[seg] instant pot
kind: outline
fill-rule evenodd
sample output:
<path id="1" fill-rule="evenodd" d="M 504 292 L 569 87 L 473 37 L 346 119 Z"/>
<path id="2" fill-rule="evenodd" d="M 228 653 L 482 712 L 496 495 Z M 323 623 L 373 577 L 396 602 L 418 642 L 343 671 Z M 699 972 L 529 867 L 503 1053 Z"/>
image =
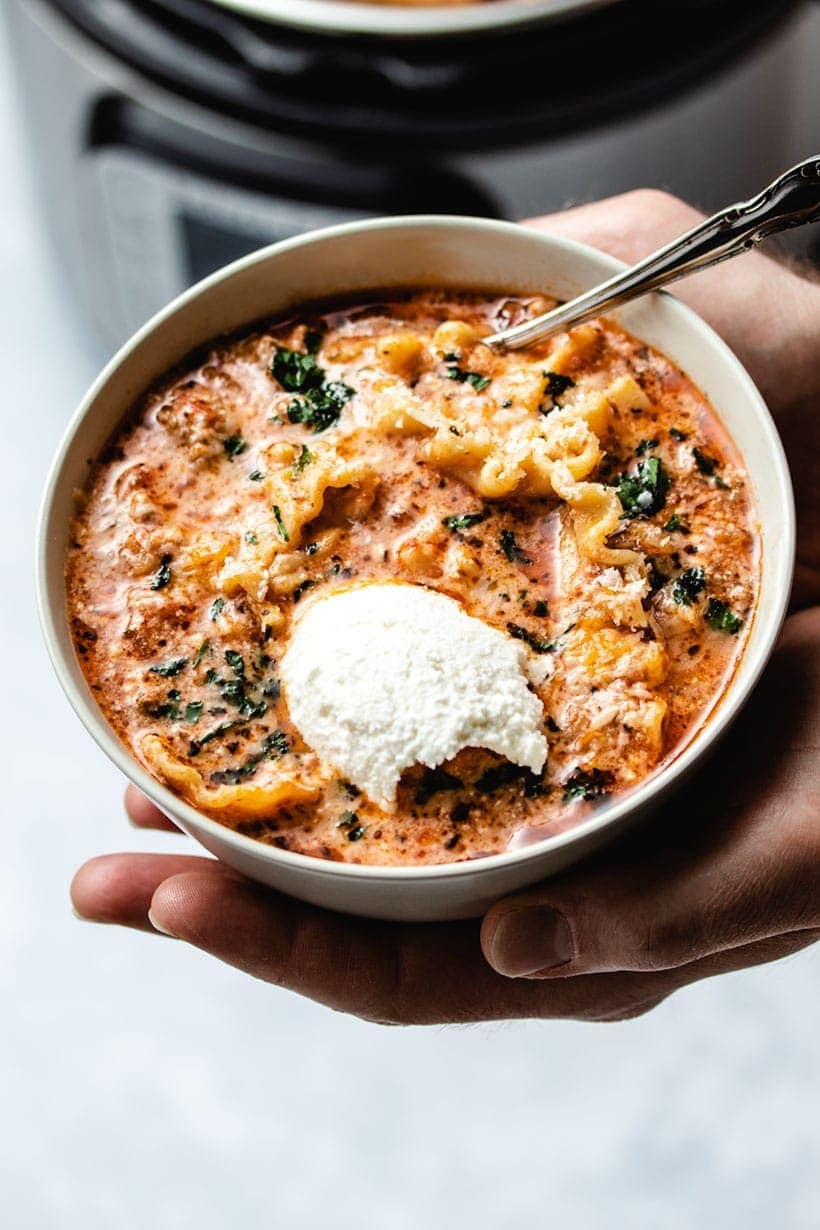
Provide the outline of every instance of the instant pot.
<path id="1" fill-rule="evenodd" d="M 322 225 L 383 213 L 439 212 L 517 218 L 643 185 L 663 186 L 709 209 L 753 192 L 820 144 L 820 5 L 773 0 L 497 0 L 446 9 L 315 0 L 5 0 L 23 108 L 51 232 L 77 298 L 107 349 L 118 345 L 159 306 L 212 269 L 262 244 Z"/>

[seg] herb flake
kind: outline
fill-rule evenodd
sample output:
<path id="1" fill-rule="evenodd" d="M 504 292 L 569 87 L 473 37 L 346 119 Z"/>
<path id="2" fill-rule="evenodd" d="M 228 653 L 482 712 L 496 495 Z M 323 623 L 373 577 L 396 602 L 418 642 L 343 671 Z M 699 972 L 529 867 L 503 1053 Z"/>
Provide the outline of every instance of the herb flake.
<path id="1" fill-rule="evenodd" d="M 223 446 L 225 453 L 230 461 L 247 450 L 247 444 L 240 435 L 236 434 L 228 437 L 223 440 Z"/>
<path id="2" fill-rule="evenodd" d="M 160 566 L 155 575 L 151 583 L 150 588 L 155 591 L 163 589 L 170 583 L 172 575 L 171 568 L 172 557 L 169 553 L 162 556 Z"/>
<path id="3" fill-rule="evenodd" d="M 710 598 L 705 614 L 705 619 L 707 623 L 713 630 L 720 631 L 733 635 L 737 634 L 743 623 L 743 619 L 737 615 L 724 603 L 714 598 Z"/>
<path id="4" fill-rule="evenodd" d="M 294 476 L 301 474 L 308 465 L 315 460 L 315 454 L 304 444 L 302 444 L 299 455 L 294 461 L 291 469 Z"/>
<path id="5" fill-rule="evenodd" d="M 554 652 L 557 645 L 557 640 L 549 640 L 540 638 L 522 626 L 509 621 L 506 626 L 510 636 L 527 644 L 535 653 L 542 654 Z"/>
<path id="6" fill-rule="evenodd" d="M 188 661 L 187 657 L 179 657 L 170 660 L 163 664 L 150 667 L 148 672 L 166 678 L 173 677 L 179 674 L 185 667 Z"/>
<path id="7" fill-rule="evenodd" d="M 588 801 L 604 796 L 608 793 L 609 776 L 598 769 L 593 768 L 589 772 L 578 768 L 564 784 L 563 798 L 565 802 L 583 800 Z"/>
<path id="8" fill-rule="evenodd" d="M 442 524 L 448 529 L 452 531 L 461 531 L 472 527 L 486 520 L 489 515 L 489 510 L 484 510 L 478 513 L 456 514 L 446 517 L 442 520 Z"/>
<path id="9" fill-rule="evenodd" d="M 718 464 L 716 460 L 707 454 L 703 453 L 698 447 L 692 448 L 692 454 L 699 472 L 707 476 L 712 476 L 715 472 Z"/>
<path id="10" fill-rule="evenodd" d="M 706 587 L 706 576 L 702 566 L 685 570 L 676 579 L 672 592 L 674 600 L 678 605 L 690 607 Z"/>
<path id="11" fill-rule="evenodd" d="M 281 511 L 278 505 L 274 504 L 272 509 L 277 526 L 284 542 L 290 542 L 289 535 L 284 523 Z"/>
<path id="12" fill-rule="evenodd" d="M 465 370 L 456 365 L 447 367 L 447 375 L 449 379 L 463 383 L 469 383 L 478 394 L 486 389 L 491 383 L 491 378 L 476 372 Z"/>
<path id="13" fill-rule="evenodd" d="M 670 480 L 661 460 L 655 456 L 638 463 L 635 475 L 625 474 L 620 475 L 617 484 L 617 493 L 623 509 L 623 519 L 652 515 L 663 508 L 670 485 Z"/>
<path id="14" fill-rule="evenodd" d="M 564 392 L 574 387 L 576 383 L 571 377 L 563 374 L 551 371 L 544 371 L 543 374 L 546 380 L 545 394 L 551 397 L 555 405 L 559 404 L 557 399 L 562 396 Z"/>
<path id="15" fill-rule="evenodd" d="M 501 549 L 508 560 L 512 563 L 516 563 L 528 566 L 532 564 L 532 560 L 523 552 L 517 544 L 514 532 L 506 529 L 500 533 L 500 543 Z"/>

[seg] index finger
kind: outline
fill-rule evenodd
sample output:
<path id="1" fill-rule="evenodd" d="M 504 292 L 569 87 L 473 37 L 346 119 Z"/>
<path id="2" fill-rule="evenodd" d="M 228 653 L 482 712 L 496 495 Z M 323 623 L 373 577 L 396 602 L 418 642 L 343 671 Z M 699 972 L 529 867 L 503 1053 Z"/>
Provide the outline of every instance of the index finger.
<path id="1" fill-rule="evenodd" d="M 131 824 L 136 828 L 179 833 L 181 831 L 175 823 L 133 785 L 129 784 L 125 794 L 125 810 Z"/>

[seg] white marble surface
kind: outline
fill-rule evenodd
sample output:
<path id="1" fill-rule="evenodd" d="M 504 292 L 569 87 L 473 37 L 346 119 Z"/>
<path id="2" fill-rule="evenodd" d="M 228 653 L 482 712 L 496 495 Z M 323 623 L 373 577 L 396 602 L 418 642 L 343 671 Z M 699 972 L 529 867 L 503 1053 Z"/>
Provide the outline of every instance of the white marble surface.
<path id="1" fill-rule="evenodd" d="M 74 867 L 97 850 L 174 844 L 131 832 L 122 822 L 120 779 L 81 730 L 52 678 L 37 631 L 31 588 L 34 514 L 48 459 L 70 409 L 92 374 L 93 358 L 42 237 L 20 151 L 5 65 L 0 58 L 0 355 L 4 374 L 2 520 L 4 537 L 2 622 L 5 778 L 0 896 L 1 1218 L 13 1228 L 207 1230 L 257 1225 L 344 1230 L 526 1226 L 540 1221 L 569 1230 L 689 1230 L 696 1225 L 738 1230 L 814 1230 L 820 1218 L 817 1111 L 820 1074 L 820 952 L 689 989 L 640 1021 L 616 1026 L 530 1023 L 471 1029 L 387 1030 L 347 1019 L 251 980 L 173 942 L 79 923 L 70 914 L 66 890 Z"/>

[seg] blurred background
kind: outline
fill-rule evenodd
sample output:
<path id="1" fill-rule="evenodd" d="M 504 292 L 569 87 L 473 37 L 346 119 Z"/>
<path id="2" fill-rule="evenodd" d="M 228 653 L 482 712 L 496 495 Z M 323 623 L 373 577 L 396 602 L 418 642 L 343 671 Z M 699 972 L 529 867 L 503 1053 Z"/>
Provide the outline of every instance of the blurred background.
<path id="1" fill-rule="evenodd" d="M 616 1026 L 531 1022 L 467 1029 L 385 1029 L 351 1020 L 256 982 L 172 942 L 73 921 L 66 891 L 76 865 L 100 849 L 182 846 L 184 840 L 133 833 L 124 826 L 120 778 L 80 728 L 51 675 L 36 625 L 31 580 L 35 510 L 49 460 L 71 411 L 103 359 L 170 296 L 225 261 L 270 240 L 335 221 L 387 212 L 445 211 L 515 218 L 643 185 L 669 188 L 707 208 L 750 193 L 820 145 L 820 4 L 722 0 L 538 0 L 468 6 L 444 14 L 305 0 L 0 0 L 0 362 L 4 375 L 7 467 L 0 493 L 5 536 L 3 622 L 6 768 L 4 857 L 0 865 L 0 1046 L 5 1059 L 0 1177 L 8 1226 L 202 1230 L 272 1223 L 301 1228 L 519 1227 L 542 1221 L 570 1230 L 688 1230 L 692 1227 L 816 1230 L 820 1190 L 816 1114 L 819 1081 L 820 950 L 683 991 L 644 1019 Z M 817 235 L 806 231 L 793 250 L 818 261 Z"/>

